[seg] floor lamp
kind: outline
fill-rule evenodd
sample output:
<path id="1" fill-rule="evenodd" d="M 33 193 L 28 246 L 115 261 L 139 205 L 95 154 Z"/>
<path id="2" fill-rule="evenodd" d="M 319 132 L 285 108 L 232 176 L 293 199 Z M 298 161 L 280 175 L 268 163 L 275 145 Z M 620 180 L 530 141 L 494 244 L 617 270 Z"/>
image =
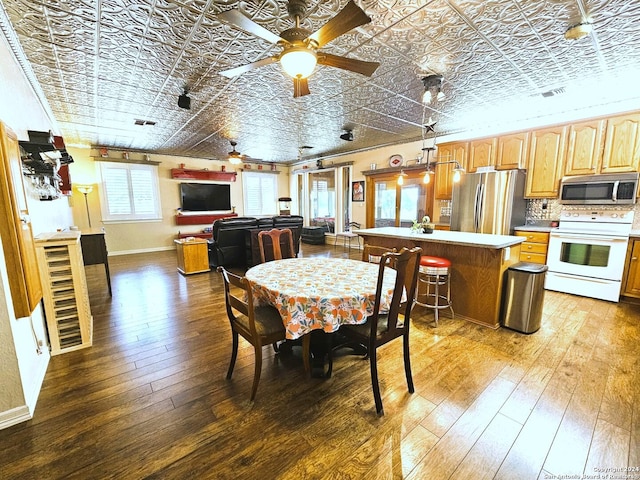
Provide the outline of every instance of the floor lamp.
<path id="1" fill-rule="evenodd" d="M 93 191 L 93 186 L 91 185 L 79 185 L 76 187 L 78 191 L 84 195 L 89 227 L 90 228 L 92 227 L 91 223 L 87 195 Z"/>

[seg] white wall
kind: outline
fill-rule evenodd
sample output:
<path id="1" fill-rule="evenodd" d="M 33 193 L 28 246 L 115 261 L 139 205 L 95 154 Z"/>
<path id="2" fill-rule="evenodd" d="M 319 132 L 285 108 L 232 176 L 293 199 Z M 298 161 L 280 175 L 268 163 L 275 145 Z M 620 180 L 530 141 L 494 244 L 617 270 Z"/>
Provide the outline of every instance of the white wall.
<path id="1" fill-rule="evenodd" d="M 45 323 L 43 313 L 39 305 L 29 318 L 15 318 L 8 280 L 4 251 L 0 249 L 0 429 L 28 419 L 33 415 L 38 395 L 49 360 L 49 355 L 46 348 L 37 354 L 38 340 L 44 340 Z M 0 34 L 0 120 L 17 134 L 19 140 L 28 140 L 27 130 L 55 131 L 55 124 L 49 117 L 12 54 L 4 36 Z M 71 217 L 71 212 L 65 199 L 51 202 L 40 202 L 26 191 L 33 230 L 37 233 L 53 229 L 60 225 L 68 224 Z"/>

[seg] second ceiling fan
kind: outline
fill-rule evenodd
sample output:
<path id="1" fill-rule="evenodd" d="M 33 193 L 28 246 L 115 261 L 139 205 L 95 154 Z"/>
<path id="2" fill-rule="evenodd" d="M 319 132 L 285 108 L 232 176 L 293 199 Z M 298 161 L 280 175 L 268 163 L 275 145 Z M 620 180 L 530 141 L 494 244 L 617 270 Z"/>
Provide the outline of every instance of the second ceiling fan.
<path id="1" fill-rule="evenodd" d="M 379 66 L 379 62 L 368 62 L 318 51 L 319 48 L 352 29 L 370 22 L 371 18 L 351 0 L 341 11 L 315 32 L 300 27 L 300 22 L 306 15 L 307 0 L 290 0 L 288 4 L 288 13 L 295 21 L 295 27 L 286 30 L 277 35 L 259 25 L 236 9 L 228 10 L 217 15 L 218 20 L 270 42 L 281 46 L 283 50 L 279 55 L 265 58 L 252 63 L 219 72 L 222 75 L 231 78 L 256 68 L 279 62 L 287 74 L 293 78 L 294 86 L 294 98 L 310 94 L 307 78 L 314 71 L 316 64 L 339 68 L 368 76 L 372 75 Z"/>

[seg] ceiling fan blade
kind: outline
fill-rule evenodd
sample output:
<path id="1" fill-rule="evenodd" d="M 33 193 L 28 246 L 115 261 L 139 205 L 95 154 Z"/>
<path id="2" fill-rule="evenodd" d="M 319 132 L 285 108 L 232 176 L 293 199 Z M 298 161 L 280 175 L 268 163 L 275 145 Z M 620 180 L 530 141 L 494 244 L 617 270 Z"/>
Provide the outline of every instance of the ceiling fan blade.
<path id="1" fill-rule="evenodd" d="M 216 17 L 223 22 L 242 30 L 247 33 L 252 34 L 265 40 L 271 43 L 276 44 L 284 39 L 266 29 L 249 18 L 236 9 L 232 9 L 219 13 Z"/>
<path id="2" fill-rule="evenodd" d="M 371 18 L 358 6 L 351 0 L 342 10 L 318 30 L 308 37 L 316 42 L 321 47 L 341 35 L 361 25 L 371 22 Z"/>
<path id="3" fill-rule="evenodd" d="M 294 98 L 296 98 L 310 94 L 310 90 L 309 90 L 307 78 L 297 78 L 297 77 L 293 79 L 294 87 Z"/>
<path id="4" fill-rule="evenodd" d="M 320 64 L 339 68 L 361 74 L 370 77 L 380 65 L 378 62 L 369 62 L 351 58 L 334 55 L 326 53 L 317 54 L 317 63 Z"/>
<path id="5" fill-rule="evenodd" d="M 248 71 L 277 62 L 279 61 L 278 57 L 269 57 L 262 59 L 255 62 L 219 72 L 219 74 L 224 76 L 230 78 L 240 75 Z"/>

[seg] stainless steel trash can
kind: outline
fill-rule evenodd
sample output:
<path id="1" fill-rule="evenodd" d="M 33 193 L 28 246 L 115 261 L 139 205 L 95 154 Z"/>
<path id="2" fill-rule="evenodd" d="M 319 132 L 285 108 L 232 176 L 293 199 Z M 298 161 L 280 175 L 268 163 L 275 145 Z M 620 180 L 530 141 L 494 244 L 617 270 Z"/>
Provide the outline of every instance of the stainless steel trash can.
<path id="1" fill-rule="evenodd" d="M 506 273 L 506 280 L 503 293 L 502 304 L 502 319 L 501 324 L 505 327 L 527 334 L 536 332 L 540 327 L 543 308 L 545 274 L 548 268 L 546 265 L 522 262 L 509 267 Z"/>

